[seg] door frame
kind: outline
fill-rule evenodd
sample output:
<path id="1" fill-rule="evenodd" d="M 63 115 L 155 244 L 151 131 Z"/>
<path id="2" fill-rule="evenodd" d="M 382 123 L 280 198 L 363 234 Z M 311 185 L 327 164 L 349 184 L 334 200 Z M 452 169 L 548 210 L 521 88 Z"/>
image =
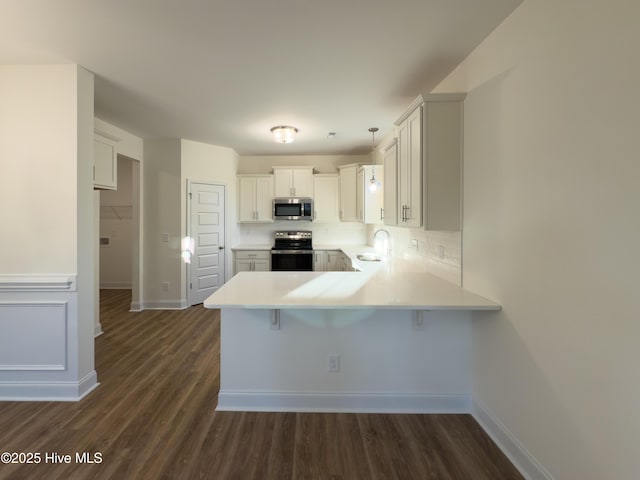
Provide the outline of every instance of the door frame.
<path id="1" fill-rule="evenodd" d="M 227 259 L 228 229 L 227 227 L 228 205 L 228 201 L 227 194 L 228 190 L 227 183 L 218 181 L 208 180 L 203 180 L 187 178 L 186 199 L 186 225 L 185 236 L 191 236 L 191 190 L 193 184 L 202 184 L 214 186 L 218 186 L 223 188 L 224 210 L 224 217 L 223 221 L 224 229 L 224 236 L 223 240 L 224 244 L 223 255 L 222 261 L 224 266 L 224 275 L 221 277 L 223 286 L 226 282 L 228 264 Z M 191 264 L 183 263 L 185 267 L 185 284 L 187 304 L 188 307 L 194 305 L 190 286 L 191 278 Z"/>

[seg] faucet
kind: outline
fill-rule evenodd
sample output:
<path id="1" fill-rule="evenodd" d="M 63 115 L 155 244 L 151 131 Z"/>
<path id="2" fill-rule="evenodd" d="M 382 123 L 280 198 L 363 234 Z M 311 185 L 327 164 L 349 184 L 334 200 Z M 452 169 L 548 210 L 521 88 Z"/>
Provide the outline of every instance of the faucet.
<path id="1" fill-rule="evenodd" d="M 373 245 L 378 251 L 382 250 L 386 250 L 386 256 L 390 258 L 391 252 L 391 244 L 390 235 L 388 231 L 384 229 L 379 229 L 374 232 L 373 239 Z M 386 236 L 386 238 L 378 242 L 377 237 L 379 233 L 384 233 Z M 378 243 L 378 245 L 375 244 Z"/>

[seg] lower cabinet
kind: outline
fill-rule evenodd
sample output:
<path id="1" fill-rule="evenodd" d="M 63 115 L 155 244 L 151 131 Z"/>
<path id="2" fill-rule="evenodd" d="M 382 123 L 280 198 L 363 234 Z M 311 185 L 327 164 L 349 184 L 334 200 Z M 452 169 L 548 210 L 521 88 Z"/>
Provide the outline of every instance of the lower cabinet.
<path id="1" fill-rule="evenodd" d="M 235 273 L 247 271 L 270 271 L 271 266 L 270 263 L 270 250 L 239 250 L 235 252 Z"/>
<path id="2" fill-rule="evenodd" d="M 345 257 L 347 260 L 347 264 L 352 265 L 345 254 L 338 250 L 314 250 L 314 271 L 324 271 L 328 272 L 333 271 L 345 271 Z"/>
<path id="3" fill-rule="evenodd" d="M 314 250 L 314 265 L 313 267 L 314 271 L 327 271 L 327 252 L 323 250 Z"/>

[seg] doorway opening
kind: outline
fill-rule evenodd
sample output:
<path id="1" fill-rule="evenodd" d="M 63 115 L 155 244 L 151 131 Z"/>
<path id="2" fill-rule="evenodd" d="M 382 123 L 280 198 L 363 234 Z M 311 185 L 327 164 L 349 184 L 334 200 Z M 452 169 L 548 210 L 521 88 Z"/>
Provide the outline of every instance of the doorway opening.
<path id="1" fill-rule="evenodd" d="M 99 204 L 97 232 L 98 239 L 96 273 L 97 281 L 96 304 L 99 305 L 99 290 L 112 289 L 131 290 L 131 298 L 130 311 L 141 311 L 141 266 L 140 262 L 141 224 L 141 211 L 140 204 L 141 182 L 140 161 L 119 154 L 117 158 L 118 190 L 101 190 L 97 195 Z M 95 325 L 96 336 L 103 332 L 97 313 Z"/>

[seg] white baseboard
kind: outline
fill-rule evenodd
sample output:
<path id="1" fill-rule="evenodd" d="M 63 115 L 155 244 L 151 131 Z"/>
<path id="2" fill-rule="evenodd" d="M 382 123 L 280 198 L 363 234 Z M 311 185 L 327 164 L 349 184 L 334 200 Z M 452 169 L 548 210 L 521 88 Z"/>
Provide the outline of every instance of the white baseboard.
<path id="1" fill-rule="evenodd" d="M 94 325 L 94 338 L 99 336 L 103 334 L 101 323 L 97 323 L 99 324 Z"/>
<path id="2" fill-rule="evenodd" d="M 351 393 L 321 393 L 224 391 L 220 390 L 218 397 L 217 410 L 224 411 L 302 412 L 334 412 L 357 413 L 469 413 L 471 406 L 471 396 L 462 394 L 446 395 L 411 394 L 373 394 Z"/>
<path id="3" fill-rule="evenodd" d="M 540 463 L 527 450 L 509 430 L 503 425 L 501 421 L 488 412 L 488 411 L 475 400 L 473 402 L 472 415 L 494 442 L 520 472 L 527 480 L 553 480 L 553 478 Z"/>
<path id="4" fill-rule="evenodd" d="M 132 302 L 130 305 L 130 312 L 139 312 L 143 311 L 143 307 L 141 303 L 139 302 Z"/>
<path id="5" fill-rule="evenodd" d="M 182 310 L 188 308 L 186 301 L 176 300 L 157 300 L 155 301 L 147 301 L 142 305 L 140 305 L 140 310 Z"/>
<path id="6" fill-rule="evenodd" d="M 79 401 L 95 389 L 99 385 L 95 369 L 78 382 L 0 382 L 0 401 Z"/>

